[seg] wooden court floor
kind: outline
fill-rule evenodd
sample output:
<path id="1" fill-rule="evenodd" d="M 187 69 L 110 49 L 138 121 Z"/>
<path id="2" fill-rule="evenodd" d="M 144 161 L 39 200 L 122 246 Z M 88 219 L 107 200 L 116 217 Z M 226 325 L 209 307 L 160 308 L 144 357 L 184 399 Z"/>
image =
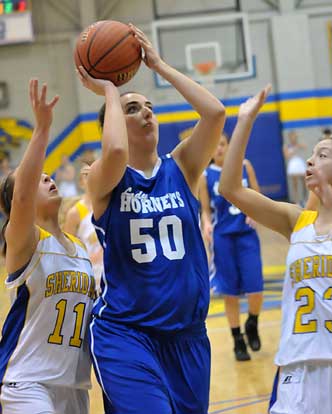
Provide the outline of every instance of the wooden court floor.
<path id="1" fill-rule="evenodd" d="M 209 315 L 207 322 L 212 351 L 212 360 L 210 405 L 209 414 L 225 413 L 236 414 L 266 414 L 269 396 L 274 378 L 275 370 L 273 359 L 277 349 L 280 329 L 280 307 L 282 280 L 288 243 L 283 237 L 263 228 L 259 228 L 264 266 L 265 289 L 264 296 L 264 308 L 259 319 L 262 344 L 262 350 L 255 353 L 251 352 L 252 361 L 237 362 L 234 357 L 232 347 L 232 341 L 224 312 L 224 304 L 221 298 L 211 300 Z M 91 414 L 103 414 L 102 401 L 98 385 L 93 375 L 93 387 L 90 393 L 91 407 Z M 1 328 L 8 309 L 9 302 L 4 287 L 4 276 L 0 282 L 0 326 Z M 241 313 L 242 327 L 246 317 L 247 310 L 245 297 L 241 302 L 242 315 Z"/>

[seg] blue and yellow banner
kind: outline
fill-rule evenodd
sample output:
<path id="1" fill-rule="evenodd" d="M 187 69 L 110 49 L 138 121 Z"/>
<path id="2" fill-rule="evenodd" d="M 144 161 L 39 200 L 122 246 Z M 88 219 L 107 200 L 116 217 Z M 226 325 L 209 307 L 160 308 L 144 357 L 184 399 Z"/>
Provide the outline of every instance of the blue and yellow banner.
<path id="1" fill-rule="evenodd" d="M 281 136 L 281 130 L 286 129 L 332 126 L 332 89 L 319 89 L 275 94 L 268 97 L 267 101 L 261 111 L 260 118 L 267 114 L 273 114 L 273 121 L 269 128 L 264 126 L 263 130 L 258 134 Z M 97 122 L 97 113 L 93 112 L 79 115 L 52 141 L 48 148 L 45 169 L 49 174 L 54 174 L 61 164 L 63 154 L 69 155 L 72 160 L 87 149 L 100 148 L 100 132 Z M 155 106 L 155 112 L 160 125 L 160 134 L 159 151 L 162 153 L 169 152 L 193 126 L 199 117 L 189 104 Z M 9 118 L 0 120 L 0 147 L 12 143 L 13 145 L 21 139 L 30 139 L 33 127 L 27 122 Z M 229 120 L 236 119 L 240 104 L 249 97 L 243 97 L 223 100 Z M 277 145 L 282 146 L 280 138 Z M 285 192 L 281 190 L 280 194 Z M 233 120 L 230 124 L 234 124 Z"/>

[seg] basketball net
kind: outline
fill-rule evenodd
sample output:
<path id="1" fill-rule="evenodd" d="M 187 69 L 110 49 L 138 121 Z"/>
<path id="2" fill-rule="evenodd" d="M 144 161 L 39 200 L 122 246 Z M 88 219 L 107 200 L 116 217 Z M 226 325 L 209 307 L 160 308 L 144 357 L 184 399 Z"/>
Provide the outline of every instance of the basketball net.
<path id="1" fill-rule="evenodd" d="M 194 65 L 195 77 L 195 79 L 208 89 L 214 88 L 215 84 L 215 76 L 214 76 L 216 69 L 216 62 L 214 61 L 206 61 L 204 62 L 195 63 Z"/>

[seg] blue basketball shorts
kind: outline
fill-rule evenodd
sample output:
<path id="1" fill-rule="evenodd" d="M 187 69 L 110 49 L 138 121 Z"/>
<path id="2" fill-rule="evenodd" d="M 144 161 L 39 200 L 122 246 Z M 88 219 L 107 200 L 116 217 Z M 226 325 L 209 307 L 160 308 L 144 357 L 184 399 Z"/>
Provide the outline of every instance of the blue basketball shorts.
<path id="1" fill-rule="evenodd" d="M 210 269 L 210 286 L 216 293 L 233 296 L 237 296 L 243 293 L 254 293 L 263 291 L 263 282 L 262 265 L 259 239 L 255 231 L 251 231 L 246 233 L 226 234 L 218 234 L 215 232 L 213 238 L 213 254 L 211 258 Z"/>
<path id="2" fill-rule="evenodd" d="M 209 401 L 210 373 L 210 346 L 204 325 L 195 332 L 179 333 L 162 337 L 144 333 L 128 326 L 117 324 L 98 318 L 94 318 L 90 326 L 90 336 L 91 352 L 96 376 L 103 390 L 105 414 L 207 414 Z"/>

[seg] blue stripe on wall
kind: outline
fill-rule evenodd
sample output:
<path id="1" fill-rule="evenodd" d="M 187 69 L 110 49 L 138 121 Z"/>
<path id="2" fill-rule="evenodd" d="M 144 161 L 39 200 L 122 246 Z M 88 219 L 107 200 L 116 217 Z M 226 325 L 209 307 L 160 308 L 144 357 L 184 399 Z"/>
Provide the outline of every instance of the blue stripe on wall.
<path id="1" fill-rule="evenodd" d="M 85 143 L 80 146 L 71 156 L 70 159 L 74 160 L 85 151 L 90 150 L 96 150 L 101 149 L 101 142 L 91 142 L 89 143 Z"/>
<path id="2" fill-rule="evenodd" d="M 297 99 L 315 97 L 328 97 L 332 96 L 332 89 L 328 89 L 308 90 L 304 91 L 284 92 L 279 93 L 274 96 L 278 99 L 276 100 Z"/>
<path id="3" fill-rule="evenodd" d="M 185 104 L 164 105 L 156 107 L 154 107 L 154 113 L 157 114 L 164 113 L 168 113 L 193 110 L 192 106 L 188 105 L 190 104 Z M 236 98 L 222 99 L 221 102 L 226 106 L 237 106 L 241 104 L 251 96 L 241 96 L 243 97 Z M 276 102 L 279 100 L 277 96 L 278 95 L 271 95 L 267 98 L 266 102 Z"/>
<path id="4" fill-rule="evenodd" d="M 332 121 L 332 120 L 331 116 L 327 118 L 320 118 L 303 120 L 295 121 L 291 121 L 283 122 L 281 126 L 285 129 L 292 129 L 306 127 L 313 127 L 318 126 L 331 125 Z"/>
<path id="5" fill-rule="evenodd" d="M 70 134 L 73 130 L 81 121 L 81 115 L 78 115 L 59 135 L 49 144 L 47 148 L 46 155 L 47 156 L 64 140 L 66 136 Z"/>
<path id="6" fill-rule="evenodd" d="M 33 128 L 32 123 L 31 125 L 28 121 L 22 120 L 18 120 L 17 125 L 20 126 L 26 127 L 31 129 Z"/>
<path id="7" fill-rule="evenodd" d="M 54 139 L 49 145 L 46 152 L 46 156 L 47 156 L 64 140 L 66 136 L 70 134 L 81 122 L 95 120 L 96 120 L 98 116 L 99 115 L 95 112 L 91 113 L 87 113 L 79 115 Z"/>

